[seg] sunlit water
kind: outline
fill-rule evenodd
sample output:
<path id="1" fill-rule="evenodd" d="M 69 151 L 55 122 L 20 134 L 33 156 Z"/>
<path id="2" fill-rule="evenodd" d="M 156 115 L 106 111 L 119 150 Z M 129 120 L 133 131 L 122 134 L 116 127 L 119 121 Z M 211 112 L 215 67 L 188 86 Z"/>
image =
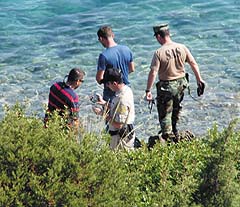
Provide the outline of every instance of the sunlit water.
<path id="1" fill-rule="evenodd" d="M 240 97 L 239 89 L 240 77 L 239 69 L 240 63 L 240 1 L 234 0 L 215 0 L 211 1 L 193 0 L 175 0 L 171 1 L 155 0 L 126 0 L 122 1 L 98 0 L 61 0 L 57 1 L 41 0 L 6 0 L 0 2 L 0 102 L 1 106 L 0 117 L 4 116 L 2 104 L 12 105 L 17 101 L 24 104 L 29 114 L 36 113 L 41 119 L 44 115 L 44 109 L 47 103 L 49 88 L 54 81 L 62 79 L 72 67 L 79 66 L 87 73 L 86 80 L 77 92 L 81 99 L 81 109 L 80 116 L 87 130 L 100 131 L 104 125 L 100 118 L 96 118 L 91 109 L 92 105 L 88 96 L 95 92 L 101 92 L 102 88 L 95 82 L 96 67 L 98 55 L 104 48 L 99 44 L 96 33 L 100 25 L 107 24 L 111 25 L 114 30 L 116 42 L 127 45 L 132 49 L 137 71 L 130 75 L 130 79 L 135 97 L 136 111 L 136 123 L 137 131 L 139 139 L 147 139 L 149 135 L 156 134 L 159 129 L 157 111 L 155 106 L 149 114 L 148 103 L 142 99 L 145 91 L 149 67 L 153 53 L 160 45 L 153 36 L 152 26 L 161 23 L 169 22 L 173 40 L 187 45 L 198 62 L 203 77 L 207 84 L 205 95 L 199 99 L 196 94 L 196 81 L 191 69 L 187 67 L 190 77 L 191 94 L 199 101 L 193 100 L 186 91 L 179 128 L 191 130 L 198 135 L 204 135 L 215 122 L 222 129 L 234 118 L 240 115 L 239 105 Z M 157 95 L 154 87 L 153 94 Z"/>

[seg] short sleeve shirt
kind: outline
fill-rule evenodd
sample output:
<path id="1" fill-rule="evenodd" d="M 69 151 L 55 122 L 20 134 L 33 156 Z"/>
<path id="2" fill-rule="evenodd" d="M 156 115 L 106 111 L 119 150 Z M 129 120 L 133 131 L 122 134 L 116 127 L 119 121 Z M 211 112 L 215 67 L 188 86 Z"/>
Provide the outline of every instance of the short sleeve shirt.
<path id="1" fill-rule="evenodd" d="M 135 118 L 135 114 L 134 103 L 133 94 L 131 88 L 126 85 L 125 85 L 122 90 L 116 93 L 116 97 L 112 100 L 110 107 L 110 115 L 114 121 L 123 124 L 133 124 Z M 109 126 L 109 130 L 116 131 L 114 130 L 118 130 L 112 126 L 110 122 Z"/>
<path id="2" fill-rule="evenodd" d="M 185 70 L 184 66 L 185 62 L 189 62 L 193 60 L 195 61 L 193 57 L 190 52 L 185 45 L 173 42 L 172 43 L 166 44 L 165 44 L 157 50 L 155 52 L 153 56 L 150 68 L 155 71 L 158 72 L 159 80 L 174 80 L 185 76 Z"/>
<path id="3" fill-rule="evenodd" d="M 108 68 L 116 68 L 121 70 L 123 77 L 123 81 L 127 86 L 129 83 L 128 77 L 129 71 L 129 65 L 133 60 L 133 55 L 131 51 L 127 46 L 123 45 L 116 45 L 116 46 L 108 48 L 105 49 L 99 56 L 97 70 L 105 70 Z"/>
<path id="4" fill-rule="evenodd" d="M 75 93 L 73 89 L 68 86 L 64 85 L 66 84 L 62 82 L 57 82 L 51 86 L 49 96 L 48 106 L 48 110 L 51 112 L 55 110 L 59 110 L 60 111 L 60 115 L 66 108 L 69 112 L 70 118 L 73 119 L 77 119 L 79 116 L 79 98 L 77 94 Z"/>

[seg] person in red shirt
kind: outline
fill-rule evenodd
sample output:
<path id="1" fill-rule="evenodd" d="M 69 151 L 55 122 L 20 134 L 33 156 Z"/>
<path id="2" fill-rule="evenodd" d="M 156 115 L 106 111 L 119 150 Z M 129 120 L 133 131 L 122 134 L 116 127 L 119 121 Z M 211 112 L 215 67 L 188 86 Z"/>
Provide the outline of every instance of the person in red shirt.
<path id="1" fill-rule="evenodd" d="M 79 125 L 79 98 L 77 94 L 76 94 L 74 90 L 78 88 L 84 80 L 83 77 L 84 79 L 85 72 L 78 68 L 72 68 L 69 73 L 64 79 L 62 82 L 57 82 L 53 84 L 50 88 L 47 113 L 45 115 L 45 123 L 47 123 L 47 121 L 53 112 L 54 111 L 58 111 L 59 116 L 65 116 L 67 113 L 67 122 L 69 126 L 73 126 L 78 127 Z M 65 82 L 66 77 L 67 81 Z"/>

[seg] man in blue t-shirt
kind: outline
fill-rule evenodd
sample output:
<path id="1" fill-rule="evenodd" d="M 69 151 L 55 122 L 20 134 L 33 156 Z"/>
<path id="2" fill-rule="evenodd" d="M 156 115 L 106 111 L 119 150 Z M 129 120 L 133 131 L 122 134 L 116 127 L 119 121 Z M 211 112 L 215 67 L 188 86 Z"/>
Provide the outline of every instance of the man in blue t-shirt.
<path id="1" fill-rule="evenodd" d="M 103 79 L 104 72 L 109 68 L 117 68 L 121 70 L 121 72 L 124 84 L 129 85 L 130 85 L 130 83 L 128 79 L 128 74 L 134 71 L 135 70 L 132 51 L 126 46 L 122 45 L 118 45 L 114 40 L 114 34 L 110 26 L 103 26 L 101 27 L 100 27 L 97 33 L 99 42 L 106 48 L 99 56 L 97 68 L 96 79 L 99 84 L 102 84 L 101 80 Z M 103 98 L 106 101 L 111 101 L 114 96 L 115 92 L 111 91 L 106 85 L 104 85 Z"/>

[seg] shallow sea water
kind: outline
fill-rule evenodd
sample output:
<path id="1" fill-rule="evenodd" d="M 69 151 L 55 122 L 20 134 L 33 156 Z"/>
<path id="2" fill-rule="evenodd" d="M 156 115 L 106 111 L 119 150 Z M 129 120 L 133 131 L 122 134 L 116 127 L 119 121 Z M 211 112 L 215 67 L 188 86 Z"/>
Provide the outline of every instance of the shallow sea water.
<path id="1" fill-rule="evenodd" d="M 154 51 L 160 46 L 153 36 L 152 26 L 161 23 L 169 22 L 173 41 L 184 43 L 191 51 L 198 63 L 203 77 L 207 84 L 205 93 L 203 97 L 198 98 L 196 94 L 196 85 L 195 78 L 190 68 L 187 65 L 186 69 L 190 74 L 190 83 L 191 93 L 198 101 L 193 100 L 186 91 L 179 127 L 182 131 L 187 129 L 202 137 L 216 122 L 220 129 L 227 126 L 232 119 L 240 116 L 240 75 L 239 71 L 240 59 L 240 2 L 236 0 L 225 1 L 221 0 L 206 1 L 198 0 L 175 0 L 166 2 L 161 0 L 126 0 L 122 1 L 98 0 L 61 0 L 57 1 L 37 0 L 8 0 L 0 2 L 0 117 L 4 117 L 3 104 L 13 105 L 16 101 L 24 103 L 29 114 L 36 113 L 40 118 L 44 116 L 44 109 L 47 103 L 49 88 L 54 81 L 61 80 L 68 72 L 70 68 L 77 66 L 86 71 L 87 75 L 83 84 L 77 91 L 81 99 L 81 110 L 80 115 L 87 131 L 100 131 L 103 126 L 102 121 L 93 114 L 88 96 L 95 92 L 101 92 L 102 88 L 95 82 L 96 67 L 98 55 L 104 48 L 99 44 L 96 33 L 99 27 L 104 24 L 109 24 L 113 27 L 116 43 L 128 45 L 133 50 L 136 72 L 130 75 L 130 79 L 135 98 L 136 110 L 136 123 L 138 138 L 147 140 L 148 136 L 157 133 L 159 129 L 157 111 L 155 106 L 149 114 L 148 103 L 143 99 L 151 59 Z M 154 87 L 153 94 L 157 95 Z"/>

